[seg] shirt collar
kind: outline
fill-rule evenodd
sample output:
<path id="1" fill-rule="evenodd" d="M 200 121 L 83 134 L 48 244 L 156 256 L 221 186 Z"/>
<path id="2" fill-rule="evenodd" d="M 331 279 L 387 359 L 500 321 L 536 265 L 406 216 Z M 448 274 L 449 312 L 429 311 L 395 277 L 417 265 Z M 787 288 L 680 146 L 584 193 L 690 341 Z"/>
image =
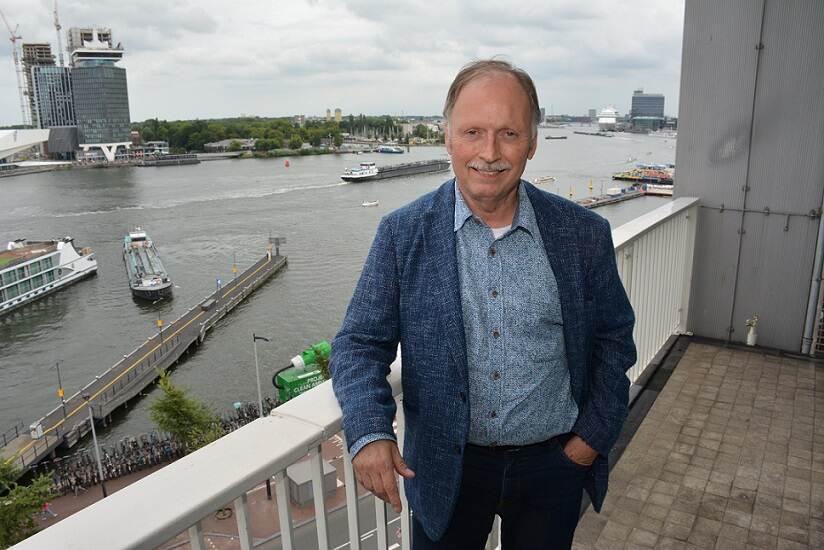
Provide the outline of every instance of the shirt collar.
<path id="1" fill-rule="evenodd" d="M 518 204 L 512 225 L 513 230 L 519 227 L 523 229 L 534 238 L 537 231 L 537 224 L 533 208 L 526 191 L 523 181 L 521 181 L 518 190 Z M 454 224 L 454 231 L 456 232 L 460 230 L 468 219 L 473 217 L 473 213 L 464 200 L 458 186 L 457 178 L 454 183 L 455 201 Z"/>

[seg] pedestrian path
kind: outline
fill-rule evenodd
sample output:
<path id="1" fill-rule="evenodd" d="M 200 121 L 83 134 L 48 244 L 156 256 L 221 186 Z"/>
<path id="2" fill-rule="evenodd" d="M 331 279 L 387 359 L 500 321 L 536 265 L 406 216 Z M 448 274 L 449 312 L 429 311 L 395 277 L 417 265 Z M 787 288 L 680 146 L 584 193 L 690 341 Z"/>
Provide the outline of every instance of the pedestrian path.
<path id="1" fill-rule="evenodd" d="M 783 357 L 692 342 L 612 472 L 609 491 L 601 515 L 589 509 L 580 522 L 573 546 L 576 550 L 636 548 L 677 549 L 824 549 L 824 365 L 815 361 Z"/>

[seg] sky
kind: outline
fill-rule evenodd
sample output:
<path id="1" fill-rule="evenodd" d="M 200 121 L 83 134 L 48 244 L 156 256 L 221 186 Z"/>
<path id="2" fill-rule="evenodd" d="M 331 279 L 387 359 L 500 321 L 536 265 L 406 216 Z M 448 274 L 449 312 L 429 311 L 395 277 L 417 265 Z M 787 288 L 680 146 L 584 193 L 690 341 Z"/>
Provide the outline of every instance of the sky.
<path id="1" fill-rule="evenodd" d="M 260 116 L 323 115 L 327 109 L 341 108 L 344 114 L 439 115 L 449 84 L 462 65 L 476 59 L 499 56 L 526 70 L 536 82 L 539 99 L 548 114 L 586 114 L 588 109 L 614 105 L 622 114 L 628 112 L 633 89 L 665 94 L 665 114 L 677 117 L 685 0 L 533 0 L 419 1 L 389 2 L 382 0 L 147 0 L 62 0 L 58 6 L 62 28 L 94 25 L 111 27 L 114 41 L 121 42 L 126 54 L 119 65 L 127 69 L 130 110 L 133 122 L 156 117 L 169 120 L 255 115 Z M 0 8 L 13 28 L 17 24 L 24 42 L 50 42 L 56 52 L 56 32 L 53 25 L 53 0 L 3 0 Z M 9 40 L 0 41 L 0 124 L 17 124 L 22 119 Z"/>

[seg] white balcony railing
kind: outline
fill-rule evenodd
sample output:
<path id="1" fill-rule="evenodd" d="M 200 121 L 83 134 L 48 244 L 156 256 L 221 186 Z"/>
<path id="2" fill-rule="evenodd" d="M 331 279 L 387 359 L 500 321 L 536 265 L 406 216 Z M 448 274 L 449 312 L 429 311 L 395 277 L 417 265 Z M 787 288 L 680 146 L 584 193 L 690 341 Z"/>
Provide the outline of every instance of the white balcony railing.
<path id="1" fill-rule="evenodd" d="M 230 504 L 234 524 L 231 530 L 232 547 L 248 549 L 363 548 L 367 537 L 369 547 L 410 549 L 410 518 L 407 503 L 400 517 L 389 517 L 383 501 L 358 494 L 348 453 L 342 452 L 345 509 L 329 510 L 330 498 L 324 498 L 322 445 L 341 431 L 340 411 L 328 381 L 276 409 L 270 417 L 254 421 L 207 446 L 118 491 L 18 544 L 14 549 L 59 549 L 71 550 L 104 549 L 188 548 L 199 550 L 214 547 L 205 539 L 228 536 L 224 533 L 212 533 L 203 526 L 214 513 Z M 619 269 L 637 316 L 635 333 L 639 361 L 629 374 L 633 381 L 672 334 L 685 331 L 687 317 L 698 199 L 680 198 L 612 231 Z M 307 457 L 311 473 L 315 519 L 303 521 L 292 519 L 287 468 Z M 254 537 L 250 511 L 255 505 L 271 512 L 266 519 L 271 535 Z M 272 481 L 276 504 L 250 504 L 251 496 L 267 478 Z M 389 379 L 397 399 L 400 392 L 400 362 L 396 361 Z M 373 521 L 363 513 L 365 504 L 369 516 L 374 508 L 375 528 L 363 533 Z M 403 417 L 399 406 L 398 431 L 403 432 Z M 492 536 L 488 547 L 497 547 L 497 536 Z"/>

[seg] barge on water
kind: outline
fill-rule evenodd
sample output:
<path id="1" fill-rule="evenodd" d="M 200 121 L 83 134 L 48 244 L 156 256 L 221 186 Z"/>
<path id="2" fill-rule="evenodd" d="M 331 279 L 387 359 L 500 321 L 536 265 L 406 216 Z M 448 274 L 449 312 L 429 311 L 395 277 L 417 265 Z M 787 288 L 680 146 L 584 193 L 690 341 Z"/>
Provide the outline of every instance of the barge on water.
<path id="1" fill-rule="evenodd" d="M 142 228 L 138 227 L 124 237 L 124 244 L 123 257 L 129 280 L 129 286 L 134 297 L 152 301 L 171 296 L 173 285 L 167 274 L 153 243 Z"/>
<path id="2" fill-rule="evenodd" d="M 163 155 L 146 157 L 140 161 L 139 160 L 138 166 L 150 167 L 167 166 L 172 166 L 198 164 L 201 162 L 197 154 L 180 154 L 176 155 Z"/>
<path id="3" fill-rule="evenodd" d="M 342 180 L 350 182 L 356 182 L 377 180 L 421 174 L 426 173 L 435 173 L 449 170 L 451 165 L 449 159 L 434 159 L 387 166 L 376 166 L 374 162 L 364 162 L 357 168 L 347 170 L 341 177 Z"/>
<path id="4" fill-rule="evenodd" d="M 6 251 L 0 251 L 0 317 L 16 309 L 89 276 L 96 274 L 98 266 L 94 252 L 89 248 L 75 249 L 72 237 L 66 237 L 60 240 L 38 241 L 16 240 L 8 243 Z"/>

